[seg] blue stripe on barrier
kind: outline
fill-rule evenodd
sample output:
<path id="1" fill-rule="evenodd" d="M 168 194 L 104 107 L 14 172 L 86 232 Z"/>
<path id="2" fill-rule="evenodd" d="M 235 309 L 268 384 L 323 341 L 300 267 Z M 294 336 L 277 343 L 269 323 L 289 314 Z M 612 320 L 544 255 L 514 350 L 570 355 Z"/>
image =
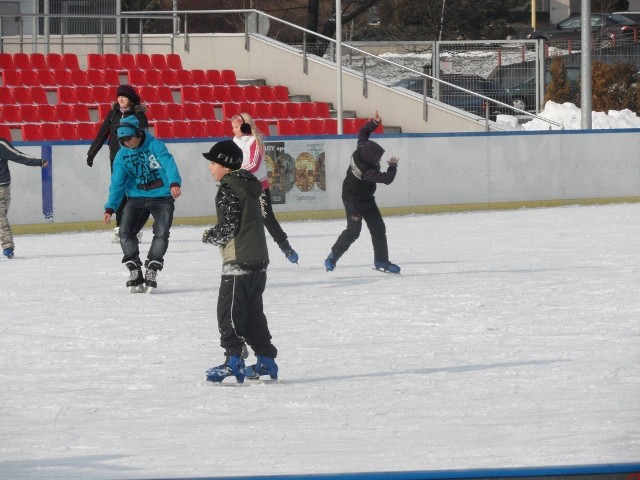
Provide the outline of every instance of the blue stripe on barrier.
<path id="1" fill-rule="evenodd" d="M 42 158 L 48 162 L 48 166 L 42 169 L 42 211 L 45 219 L 49 222 L 53 222 L 53 196 L 52 173 L 52 149 L 51 145 L 44 145 L 42 148 Z"/>
<path id="2" fill-rule="evenodd" d="M 631 480 L 640 479 L 640 463 L 630 463 L 628 464 L 612 464 L 569 466 L 530 467 L 514 468 L 484 469 L 427 471 L 381 472 L 330 474 L 289 475 L 262 476 L 198 477 L 171 478 L 173 480 L 426 480 L 511 478 L 588 475 L 634 474 L 626 477 Z M 157 480 L 168 480 L 158 478 Z"/>

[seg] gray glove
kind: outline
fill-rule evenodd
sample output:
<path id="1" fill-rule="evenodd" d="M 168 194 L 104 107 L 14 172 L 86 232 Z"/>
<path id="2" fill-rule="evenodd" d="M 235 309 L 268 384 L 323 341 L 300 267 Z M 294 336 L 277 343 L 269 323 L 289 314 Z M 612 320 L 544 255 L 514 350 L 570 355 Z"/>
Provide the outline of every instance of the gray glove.
<path id="1" fill-rule="evenodd" d="M 395 166 L 396 166 L 396 168 L 399 161 L 400 160 L 396 157 L 392 157 L 388 160 L 388 164 L 391 166 Z"/>

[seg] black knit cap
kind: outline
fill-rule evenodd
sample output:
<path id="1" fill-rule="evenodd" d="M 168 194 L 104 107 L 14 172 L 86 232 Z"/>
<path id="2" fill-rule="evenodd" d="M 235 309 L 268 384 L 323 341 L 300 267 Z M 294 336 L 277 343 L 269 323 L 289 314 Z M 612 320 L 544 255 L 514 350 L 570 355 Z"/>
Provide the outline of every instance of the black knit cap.
<path id="1" fill-rule="evenodd" d="M 122 96 L 127 98 L 131 100 L 134 104 L 138 104 L 140 102 L 140 98 L 133 87 L 127 84 L 123 84 L 118 87 L 117 92 L 117 96 Z"/>
<path id="2" fill-rule="evenodd" d="M 217 163 L 224 167 L 234 170 L 241 168 L 243 157 L 243 151 L 231 140 L 226 140 L 215 144 L 210 150 L 209 152 L 201 154 L 209 161 Z"/>

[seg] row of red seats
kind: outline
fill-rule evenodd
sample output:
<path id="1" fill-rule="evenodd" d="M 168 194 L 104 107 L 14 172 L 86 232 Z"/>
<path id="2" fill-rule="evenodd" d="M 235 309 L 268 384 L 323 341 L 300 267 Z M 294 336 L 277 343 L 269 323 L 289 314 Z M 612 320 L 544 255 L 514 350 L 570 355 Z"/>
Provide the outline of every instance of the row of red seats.
<path id="1" fill-rule="evenodd" d="M 88 108 L 84 105 L 77 104 L 75 105 L 32 105 L 0 106 L 0 122 L 11 125 L 60 123 L 91 122 L 91 116 Z"/>
<path id="2" fill-rule="evenodd" d="M 178 54 L 149 54 L 141 53 L 137 54 L 125 53 L 119 54 L 111 53 L 99 54 L 90 52 L 87 56 L 87 69 L 127 71 L 134 69 L 153 69 L 162 70 L 166 69 L 183 70 L 181 58 Z M 71 53 L 42 53 L 36 52 L 27 54 L 19 52 L 13 54 L 2 52 L 0 56 L 0 69 L 5 70 L 55 70 L 60 69 L 75 70 L 80 69 L 78 55 Z"/>
<path id="3" fill-rule="evenodd" d="M 148 77 L 143 70 L 134 70 L 124 73 L 114 70 L 93 70 L 71 69 L 36 70 L 32 69 L 24 70 L 8 70 L 2 70 L 1 78 L 3 86 L 42 86 L 47 87 L 66 86 L 117 85 L 127 83 L 138 86 L 165 86 L 175 88 L 186 86 L 201 85 L 209 87 L 213 86 L 238 85 L 234 70 L 166 70 L 160 71 L 154 70 L 154 75 Z"/>
<path id="4" fill-rule="evenodd" d="M 0 137 L 10 140 L 37 141 L 50 140 L 48 141 L 67 140 L 94 140 L 99 125 L 92 123 L 51 123 L 49 124 L 29 124 L 16 127 L 11 127 L 7 125 L 0 125 Z M 11 132 L 12 128 L 17 128 L 21 133 L 14 137 Z"/>
<path id="5" fill-rule="evenodd" d="M 173 89 L 166 87 L 139 87 L 138 91 L 143 103 L 176 103 L 176 96 L 179 103 L 204 103 L 253 102 L 258 103 L 289 102 L 289 95 L 287 86 L 230 86 L 202 87 L 186 86 L 179 89 Z M 61 86 L 54 88 L 48 88 L 40 86 L 27 87 L 23 86 L 5 87 L 0 86 L 0 104 L 82 103 L 86 104 L 105 103 L 111 103 L 115 100 L 117 85 L 95 85 L 93 86 Z M 55 101 L 50 101 L 46 92 L 53 92 L 57 96 Z M 326 117 L 330 113 L 327 106 Z"/>
<path id="6" fill-rule="evenodd" d="M 187 70 L 183 69 L 177 70 L 147 70 L 133 69 L 127 71 L 128 83 L 138 86 L 143 86 L 147 85 L 154 86 L 165 85 L 172 86 L 203 85 L 207 86 L 224 85 L 238 85 L 237 78 L 234 70 L 226 69 L 219 70 L 217 69 L 195 69 Z M 95 70 L 87 70 L 88 74 Z M 100 71 L 110 71 L 108 70 L 97 70 Z"/>
<path id="7" fill-rule="evenodd" d="M 50 53 L 46 54 L 40 53 L 15 53 L 13 54 L 1 52 L 0 55 L 0 69 L 5 70 L 34 70 L 38 69 L 47 70 L 61 70 L 65 69 L 70 70 L 80 69 L 79 61 L 77 55 L 72 53 L 58 54 L 60 53 Z"/>
<path id="8" fill-rule="evenodd" d="M 178 54 L 150 54 L 140 53 L 136 54 L 126 53 L 118 54 L 108 53 L 104 54 L 92 53 L 87 54 L 87 69 L 97 69 L 102 70 L 106 69 L 125 70 L 132 70 L 136 69 L 145 70 L 163 70 L 167 69 L 174 70 L 183 70 L 181 58 Z"/>

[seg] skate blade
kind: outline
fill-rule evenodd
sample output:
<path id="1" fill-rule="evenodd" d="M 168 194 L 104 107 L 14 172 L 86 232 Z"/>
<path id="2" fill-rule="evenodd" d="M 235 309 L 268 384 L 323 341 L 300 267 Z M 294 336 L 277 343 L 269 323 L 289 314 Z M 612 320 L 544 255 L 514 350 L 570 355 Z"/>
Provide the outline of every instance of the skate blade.
<path id="1" fill-rule="evenodd" d="M 129 288 L 129 292 L 132 293 L 143 293 L 144 291 L 144 285 L 140 285 L 136 286 L 130 286 Z"/>
<path id="2" fill-rule="evenodd" d="M 395 275 L 400 276 L 401 274 L 401 272 L 394 273 L 384 269 L 380 269 L 378 268 L 372 267 L 372 270 L 391 275 Z"/>
<path id="3" fill-rule="evenodd" d="M 144 291 L 142 292 L 149 294 L 153 293 L 156 287 L 149 286 L 145 286 L 147 287 L 144 287 Z"/>

